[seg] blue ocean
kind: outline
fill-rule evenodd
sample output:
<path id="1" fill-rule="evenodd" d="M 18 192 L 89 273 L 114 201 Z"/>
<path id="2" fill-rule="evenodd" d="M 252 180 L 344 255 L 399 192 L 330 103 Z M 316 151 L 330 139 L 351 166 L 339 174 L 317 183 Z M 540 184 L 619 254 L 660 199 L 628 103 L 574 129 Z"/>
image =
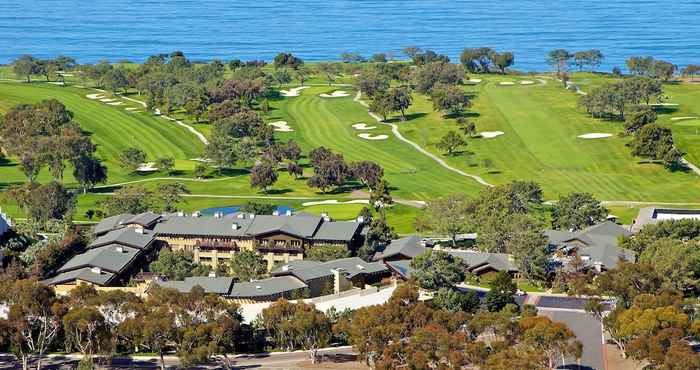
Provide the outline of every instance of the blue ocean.
<path id="1" fill-rule="evenodd" d="M 602 50 L 606 58 L 601 70 L 623 65 L 625 58 L 634 55 L 651 55 L 681 65 L 700 62 L 700 23 L 697 19 L 698 0 L 655 1 L 641 0 L 546 0 L 457 1 L 411 0 L 240 1 L 222 0 L 2 0 L 0 4 L 0 63 L 8 63 L 21 54 L 49 57 L 62 53 L 73 57 L 84 63 L 105 59 L 113 61 L 129 60 L 138 62 L 153 54 L 181 50 L 194 60 L 219 59 L 271 59 L 279 50 L 292 52 L 307 60 L 335 60 L 344 52 L 358 52 L 366 56 L 380 52 L 394 52 L 398 57 L 403 46 L 416 46 L 433 49 L 457 60 L 462 48 L 484 46 L 513 51 L 517 57 L 514 68 L 525 71 L 546 69 L 545 55 L 548 50 L 559 48 L 578 50 L 594 48 Z"/>

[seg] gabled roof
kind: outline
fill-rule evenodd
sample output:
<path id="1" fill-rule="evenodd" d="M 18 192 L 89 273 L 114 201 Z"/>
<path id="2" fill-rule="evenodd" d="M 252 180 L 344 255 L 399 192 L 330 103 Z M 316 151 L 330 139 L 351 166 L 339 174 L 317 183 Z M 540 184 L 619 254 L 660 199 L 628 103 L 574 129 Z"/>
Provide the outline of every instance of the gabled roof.
<path id="1" fill-rule="evenodd" d="M 190 292 L 195 286 L 200 286 L 206 293 L 210 293 L 222 295 L 228 295 L 232 289 L 233 283 L 233 278 L 229 277 L 187 277 L 182 281 L 175 281 L 171 280 L 169 281 L 153 280 L 156 284 L 165 288 L 170 288 L 177 289 L 179 292 L 186 293 Z"/>
<path id="2" fill-rule="evenodd" d="M 97 267 L 102 270 L 111 272 L 117 274 L 126 268 L 140 253 L 139 249 L 113 244 L 103 246 L 87 250 L 85 253 L 76 255 L 63 265 L 58 271 L 59 273 L 86 267 Z"/>
<path id="3" fill-rule="evenodd" d="M 45 284 L 54 285 L 73 282 L 80 280 L 103 286 L 108 284 L 116 275 L 113 273 L 106 271 L 101 271 L 98 273 L 89 267 L 78 269 L 60 273 L 52 278 L 43 281 Z"/>
<path id="4" fill-rule="evenodd" d="M 390 241 L 390 244 L 385 247 L 383 251 L 377 252 L 373 258 L 375 261 L 399 255 L 404 256 L 410 259 L 422 253 L 427 249 L 423 244 L 423 238 L 414 235 Z"/>
<path id="5" fill-rule="evenodd" d="M 121 228 L 122 222 L 134 217 L 134 215 L 130 214 L 122 214 L 108 217 L 101 220 L 94 228 L 93 233 L 96 235 L 100 235 L 116 229 Z"/>
<path id="6" fill-rule="evenodd" d="M 143 227 L 149 228 L 155 224 L 161 217 L 160 215 L 150 212 L 145 212 L 134 216 L 126 220 L 119 222 L 123 225 L 128 225 L 132 224 L 139 225 Z"/>
<path id="7" fill-rule="evenodd" d="M 349 279 L 361 274 L 371 274 L 388 272 L 387 266 L 379 262 L 366 262 L 357 257 L 350 257 L 348 258 L 338 259 L 326 262 L 318 262 L 314 264 L 309 263 L 305 264 L 301 267 L 298 265 L 285 265 L 273 272 L 273 275 L 293 275 L 305 282 L 320 278 L 328 277 L 333 275 L 333 270 L 342 269 Z"/>
<path id="8" fill-rule="evenodd" d="M 237 237 L 246 236 L 245 232 L 252 220 L 248 219 L 240 219 L 224 217 L 201 217 L 179 216 L 169 216 L 166 221 L 156 224 L 154 231 L 157 235 L 182 235 L 205 236 L 218 236 Z"/>
<path id="9" fill-rule="evenodd" d="M 594 246 L 578 248 L 577 254 L 582 257 L 588 257 L 583 261 L 588 265 L 594 265 L 599 263 L 603 267 L 608 270 L 616 267 L 621 257 L 628 262 L 634 262 L 636 258 L 636 253 L 630 250 L 610 245 L 596 245 Z"/>
<path id="10" fill-rule="evenodd" d="M 90 244 L 89 248 L 94 248 L 109 244 L 118 244 L 139 249 L 145 249 L 154 241 L 154 235 L 153 231 L 146 229 L 140 229 L 138 233 L 135 228 L 125 228 L 111 231 L 97 238 Z"/>
<path id="11" fill-rule="evenodd" d="M 467 250 L 461 251 L 453 250 L 449 250 L 448 253 L 463 260 L 467 265 L 469 271 L 477 272 L 489 267 L 497 271 L 516 272 L 518 269 L 511 259 L 510 255 L 502 253 L 490 253 Z"/>
<path id="12" fill-rule="evenodd" d="M 320 261 L 306 260 L 294 260 L 287 263 L 283 265 L 278 266 L 272 269 L 270 272 L 271 275 L 282 275 L 286 274 L 290 271 L 295 270 L 300 270 L 318 266 L 324 263 Z"/>
<path id="13" fill-rule="evenodd" d="M 390 269 L 394 271 L 400 275 L 405 279 L 410 279 L 414 271 L 414 269 L 410 265 L 412 260 L 399 260 L 395 261 L 389 261 L 385 263 Z"/>
<path id="14" fill-rule="evenodd" d="M 363 224 L 352 221 L 327 221 L 322 223 L 313 237 L 314 240 L 316 240 L 350 241 L 358 232 Z"/>
<path id="15" fill-rule="evenodd" d="M 280 232 L 304 238 L 312 238 L 323 219 L 319 216 L 291 216 L 281 215 L 277 216 L 265 215 L 260 215 L 253 218 L 246 232 L 249 235 L 254 236 Z"/>
<path id="16" fill-rule="evenodd" d="M 292 276 L 281 276 L 250 282 L 244 282 L 234 283 L 229 295 L 231 298 L 256 298 L 270 296 L 280 295 L 308 287 L 305 283 Z"/>

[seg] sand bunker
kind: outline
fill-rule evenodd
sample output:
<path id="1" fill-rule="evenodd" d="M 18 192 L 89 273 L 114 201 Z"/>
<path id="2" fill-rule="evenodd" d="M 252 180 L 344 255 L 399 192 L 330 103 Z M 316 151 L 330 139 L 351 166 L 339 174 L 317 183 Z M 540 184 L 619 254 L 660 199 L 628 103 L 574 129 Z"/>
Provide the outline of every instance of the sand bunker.
<path id="1" fill-rule="evenodd" d="M 100 101 L 106 103 L 113 102 L 116 100 L 112 99 L 106 98 L 104 99 L 100 99 Z"/>
<path id="2" fill-rule="evenodd" d="M 93 100 L 101 99 L 105 97 L 103 96 L 105 95 L 97 93 L 99 94 L 90 94 L 86 95 L 87 98 Z"/>
<path id="3" fill-rule="evenodd" d="M 274 121 L 276 122 L 271 122 L 267 124 L 275 127 L 274 131 L 286 132 L 290 132 L 294 131 L 288 124 L 286 121 Z"/>
<path id="4" fill-rule="evenodd" d="M 376 126 L 368 126 L 364 123 L 355 123 L 357 124 L 353 124 L 352 127 L 358 130 L 371 130 L 376 128 Z"/>
<path id="5" fill-rule="evenodd" d="M 483 81 L 481 80 L 483 79 L 470 79 L 466 81 L 466 83 L 471 84 L 477 84 Z"/>
<path id="6" fill-rule="evenodd" d="M 368 140 L 384 140 L 388 139 L 388 135 L 380 134 L 382 135 L 375 135 L 363 133 L 362 134 L 358 134 L 358 137 Z"/>
<path id="7" fill-rule="evenodd" d="M 302 206 L 307 207 L 307 206 L 322 205 L 329 205 L 350 204 L 369 204 L 369 200 L 363 199 L 359 199 L 361 200 L 353 200 L 342 202 L 341 202 L 337 200 L 333 200 L 315 201 L 302 203 Z"/>
<path id="8" fill-rule="evenodd" d="M 525 80 L 520 82 L 521 85 L 532 85 L 536 82 L 533 81 Z"/>
<path id="9" fill-rule="evenodd" d="M 115 102 L 106 103 L 109 105 L 116 106 L 123 105 L 124 103 L 119 101 L 115 101 Z"/>
<path id="10" fill-rule="evenodd" d="M 346 97 L 350 95 L 350 94 L 346 92 L 341 90 L 337 90 L 330 94 L 321 94 L 318 96 L 325 98 L 329 98 Z"/>
<path id="11" fill-rule="evenodd" d="M 486 132 L 481 132 L 480 135 L 481 137 L 486 138 L 493 138 L 504 134 L 504 132 L 500 131 L 488 131 Z"/>
<path id="12" fill-rule="evenodd" d="M 125 110 L 129 111 L 133 111 L 138 109 L 139 108 L 131 107 L 126 107 Z"/>
<path id="13" fill-rule="evenodd" d="M 137 169 L 138 172 L 153 172 L 158 171 L 158 168 L 157 167 L 153 167 L 155 166 L 155 162 L 148 162 L 146 163 L 142 163 Z"/>
<path id="14" fill-rule="evenodd" d="M 503 81 L 505 82 L 499 82 L 499 85 L 504 86 L 511 86 L 516 84 L 513 82 L 507 81 Z"/>
<path id="15" fill-rule="evenodd" d="M 587 139 L 594 139 L 605 138 L 613 136 L 612 134 L 608 133 L 589 133 L 587 134 L 579 135 L 578 138 Z"/>
<path id="16" fill-rule="evenodd" d="M 295 97 L 300 95 L 301 90 L 309 88 L 309 86 L 302 86 L 300 87 L 294 88 L 287 90 L 280 90 L 281 95 L 285 97 Z"/>
<path id="17" fill-rule="evenodd" d="M 692 117 L 688 116 L 690 117 L 677 117 L 671 118 L 671 121 L 675 121 L 690 120 L 698 119 L 700 117 Z"/>

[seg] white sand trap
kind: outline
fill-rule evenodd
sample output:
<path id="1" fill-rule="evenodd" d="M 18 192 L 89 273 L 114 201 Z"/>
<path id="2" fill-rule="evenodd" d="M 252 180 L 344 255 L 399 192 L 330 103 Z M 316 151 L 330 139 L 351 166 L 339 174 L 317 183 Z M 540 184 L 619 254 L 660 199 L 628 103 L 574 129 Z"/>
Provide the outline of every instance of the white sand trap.
<path id="1" fill-rule="evenodd" d="M 157 167 L 153 167 L 155 166 L 155 162 L 148 162 L 146 163 L 142 163 L 137 169 L 138 172 L 154 172 L 158 170 L 158 168 Z"/>
<path id="2" fill-rule="evenodd" d="M 87 98 L 93 100 L 101 99 L 105 97 L 103 96 L 105 95 L 97 93 L 99 94 L 90 94 L 86 95 Z"/>
<path id="3" fill-rule="evenodd" d="M 500 131 L 487 131 L 485 132 L 481 132 L 480 135 L 481 137 L 486 138 L 494 138 L 498 136 L 500 136 L 504 134 L 504 132 Z"/>
<path id="4" fill-rule="evenodd" d="M 362 134 L 358 134 L 358 137 L 368 140 L 384 140 L 388 139 L 388 135 L 380 134 L 382 135 L 375 135 L 363 133 Z"/>
<path id="5" fill-rule="evenodd" d="M 688 116 L 690 117 L 677 117 L 671 118 L 671 121 L 675 121 L 690 120 L 698 119 L 700 117 L 692 117 Z"/>
<path id="6" fill-rule="evenodd" d="M 114 102 L 106 103 L 109 105 L 116 106 L 123 105 L 124 103 L 120 101 L 116 101 Z"/>
<path id="7" fill-rule="evenodd" d="M 521 85 L 532 85 L 536 82 L 533 81 L 525 80 L 520 82 Z"/>
<path id="8" fill-rule="evenodd" d="M 470 79 L 466 81 L 469 84 L 477 84 L 483 81 L 481 80 L 483 79 Z"/>
<path id="9" fill-rule="evenodd" d="M 505 82 L 499 82 L 499 85 L 504 86 L 511 86 L 516 84 L 513 82 L 507 81 L 503 81 Z"/>
<path id="10" fill-rule="evenodd" d="M 350 95 L 350 94 L 346 92 L 341 90 L 337 90 L 330 94 L 321 94 L 318 96 L 325 98 L 329 98 L 346 97 Z"/>
<path id="11" fill-rule="evenodd" d="M 333 200 L 315 201 L 302 203 L 302 206 L 307 207 L 307 206 L 322 205 L 330 205 L 351 204 L 369 204 L 369 200 L 364 199 L 366 200 L 359 199 L 361 200 L 353 200 L 342 202 L 341 202 L 337 200 Z"/>
<path id="12" fill-rule="evenodd" d="M 355 123 L 357 124 L 353 124 L 352 127 L 358 130 L 371 130 L 376 128 L 376 126 L 368 126 L 364 123 Z"/>
<path id="13" fill-rule="evenodd" d="M 138 109 L 139 108 L 131 107 L 126 107 L 125 110 L 129 111 L 133 111 Z"/>
<path id="14" fill-rule="evenodd" d="M 587 139 L 592 139 L 607 138 L 613 136 L 613 134 L 607 133 L 589 133 L 587 134 L 579 135 L 578 138 Z"/>
<path id="15" fill-rule="evenodd" d="M 275 127 L 274 131 L 286 132 L 290 132 L 294 131 L 288 124 L 286 121 L 274 121 L 276 122 L 271 122 L 267 124 Z"/>
<path id="16" fill-rule="evenodd" d="M 295 97 L 300 95 L 301 90 L 309 88 L 309 86 L 300 86 L 302 87 L 293 88 L 289 90 L 280 90 L 281 95 L 285 97 Z"/>
<path id="17" fill-rule="evenodd" d="M 106 103 L 113 102 L 116 100 L 114 99 L 104 98 L 106 99 L 100 99 L 100 101 Z"/>

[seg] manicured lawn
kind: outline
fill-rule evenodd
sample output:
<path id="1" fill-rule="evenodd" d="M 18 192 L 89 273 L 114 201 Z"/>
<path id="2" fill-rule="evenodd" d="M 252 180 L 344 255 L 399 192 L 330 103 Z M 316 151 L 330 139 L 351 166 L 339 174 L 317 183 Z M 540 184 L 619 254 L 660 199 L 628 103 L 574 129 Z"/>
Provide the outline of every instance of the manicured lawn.
<path id="1" fill-rule="evenodd" d="M 594 120 L 576 108 L 578 95 L 562 88 L 561 84 L 553 80 L 526 86 L 518 84 L 519 80 L 537 81 L 538 77 L 480 76 L 484 82 L 467 88 L 476 97 L 469 117 L 476 123 L 478 131 L 504 131 L 504 135 L 489 139 L 483 138 L 469 138 L 467 151 L 461 155 L 446 158 L 449 163 L 468 172 L 480 175 L 492 183 L 505 183 L 516 179 L 537 181 L 543 186 L 546 198 L 551 199 L 573 191 L 587 191 L 604 200 L 636 200 L 643 201 L 692 202 L 700 200 L 700 181 L 694 173 L 669 172 L 660 165 L 643 163 L 629 154 L 629 149 L 625 145 L 629 139 L 617 137 L 622 123 Z M 437 154 L 441 153 L 435 146 L 447 131 L 456 130 L 455 119 L 446 119 L 432 109 L 432 103 L 424 96 L 416 94 L 411 112 L 419 117 L 399 124 L 401 133 Z M 613 138 L 581 140 L 578 135 L 594 132 L 613 133 Z M 516 81 L 516 86 L 501 86 L 500 81 Z"/>

